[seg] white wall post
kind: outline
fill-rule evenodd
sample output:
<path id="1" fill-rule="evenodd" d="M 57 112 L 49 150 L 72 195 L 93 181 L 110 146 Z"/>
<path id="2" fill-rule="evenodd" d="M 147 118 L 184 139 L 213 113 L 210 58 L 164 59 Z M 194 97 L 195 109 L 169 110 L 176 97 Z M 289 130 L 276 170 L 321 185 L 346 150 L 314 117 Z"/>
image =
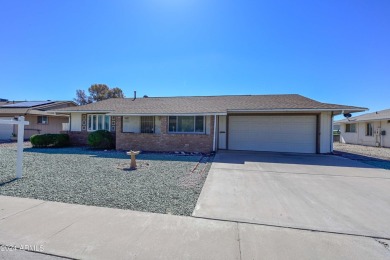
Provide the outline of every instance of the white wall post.
<path id="1" fill-rule="evenodd" d="M 217 124 L 217 117 L 218 116 L 214 115 L 214 129 L 213 144 L 213 150 L 215 153 L 216 149 L 216 132 L 217 128 L 216 130 Z"/>
<path id="2" fill-rule="evenodd" d="M 331 130 L 330 143 L 331 141 L 330 148 L 330 153 L 333 153 L 333 147 L 334 137 L 333 133 L 334 129 L 333 125 L 334 121 L 334 116 L 332 111 L 331 118 Z"/>
<path id="3" fill-rule="evenodd" d="M 17 179 L 22 178 L 23 158 L 23 151 L 24 131 L 24 116 L 20 116 L 19 118 L 18 116 L 18 121 L 20 122 L 17 127 L 18 127 L 17 142 L 17 156 L 16 173 L 16 177 Z"/>

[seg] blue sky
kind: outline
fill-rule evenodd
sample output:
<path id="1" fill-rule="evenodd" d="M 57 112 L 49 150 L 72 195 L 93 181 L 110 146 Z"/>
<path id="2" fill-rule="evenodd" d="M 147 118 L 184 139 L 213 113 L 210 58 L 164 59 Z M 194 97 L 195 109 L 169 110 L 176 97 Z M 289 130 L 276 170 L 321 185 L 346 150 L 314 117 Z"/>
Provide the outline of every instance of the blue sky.
<path id="1" fill-rule="evenodd" d="M 64 1 L 35 1 L 1 0 L 0 5 L 0 97 L 12 100 L 70 100 L 74 98 L 76 89 L 86 89 L 93 83 L 104 83 L 112 87 L 120 87 L 129 98 L 135 89 L 139 95 L 160 96 L 246 94 L 268 94 L 297 93 L 324 102 L 369 107 L 371 111 L 390 108 L 390 1 L 331 0 L 321 1 L 284 1 L 178 0 Z"/>

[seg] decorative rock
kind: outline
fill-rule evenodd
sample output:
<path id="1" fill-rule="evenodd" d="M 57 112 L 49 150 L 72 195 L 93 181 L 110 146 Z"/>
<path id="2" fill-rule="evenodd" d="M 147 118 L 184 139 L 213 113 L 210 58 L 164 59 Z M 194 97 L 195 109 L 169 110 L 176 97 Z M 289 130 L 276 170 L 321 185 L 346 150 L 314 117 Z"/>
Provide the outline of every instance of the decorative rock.
<path id="1" fill-rule="evenodd" d="M 191 216 L 207 176 L 211 163 L 207 163 L 207 168 L 204 173 L 198 174 L 206 165 L 202 163 L 195 174 L 190 171 L 200 160 L 201 156 L 184 156 L 180 154 L 166 153 L 151 153 L 141 152 L 137 157 L 137 171 L 129 171 L 129 155 L 122 151 L 113 151 L 93 150 L 83 147 L 55 148 L 34 148 L 26 149 L 24 159 L 24 179 L 8 182 L 15 178 L 16 148 L 16 143 L 0 144 L 0 183 L 6 183 L 0 187 L 0 195 L 17 197 L 32 198 L 48 201 L 54 201 L 103 207 L 116 208 L 165 214 L 169 212 L 174 215 Z"/>

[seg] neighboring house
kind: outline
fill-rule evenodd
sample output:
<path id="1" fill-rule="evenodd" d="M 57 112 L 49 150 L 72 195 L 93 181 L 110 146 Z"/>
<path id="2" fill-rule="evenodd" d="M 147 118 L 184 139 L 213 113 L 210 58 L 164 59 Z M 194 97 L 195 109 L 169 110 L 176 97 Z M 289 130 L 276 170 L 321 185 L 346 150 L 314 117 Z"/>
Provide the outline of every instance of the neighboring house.
<path id="1" fill-rule="evenodd" d="M 158 97 L 154 98 L 150 97 L 134 99 L 122 98 L 110 99 L 86 105 L 57 110 L 56 114 L 67 113 L 70 117 L 68 132 L 74 144 L 86 144 L 88 133 L 100 129 L 105 129 L 112 132 L 116 141 L 116 150 L 170 151 L 208 152 L 220 149 L 237 150 L 264 151 L 310 153 L 327 153 L 332 152 L 332 125 L 333 115 L 363 111 L 367 108 L 322 103 L 299 95 L 244 95 L 239 96 Z"/>
<path id="2" fill-rule="evenodd" d="M 340 142 L 340 124 L 336 122 L 334 122 L 333 125 L 333 142 Z"/>
<path id="3" fill-rule="evenodd" d="M 67 115 L 57 115 L 49 110 L 53 109 L 68 108 L 76 106 L 75 102 L 69 101 L 21 101 L 17 102 L 13 101 L 2 101 L 0 104 L 0 119 L 10 120 L 18 117 L 19 116 L 24 116 L 26 121 L 29 121 L 29 125 L 25 127 L 24 138 L 28 139 L 30 137 L 35 134 L 52 133 L 58 133 L 63 129 L 62 124 L 68 122 L 69 120 Z M 17 133 L 17 125 L 10 125 L 0 124 L 0 140 L 9 140 L 13 134 Z"/>
<path id="4" fill-rule="evenodd" d="M 341 123 L 335 122 L 334 121 L 333 127 L 333 131 L 338 132 L 340 132 L 341 127 L 340 124 Z"/>
<path id="5" fill-rule="evenodd" d="M 390 147 L 390 109 L 369 113 L 354 117 L 337 121 L 336 123 L 340 125 L 340 136 L 341 134 L 340 142 L 345 143 L 372 146 Z"/>

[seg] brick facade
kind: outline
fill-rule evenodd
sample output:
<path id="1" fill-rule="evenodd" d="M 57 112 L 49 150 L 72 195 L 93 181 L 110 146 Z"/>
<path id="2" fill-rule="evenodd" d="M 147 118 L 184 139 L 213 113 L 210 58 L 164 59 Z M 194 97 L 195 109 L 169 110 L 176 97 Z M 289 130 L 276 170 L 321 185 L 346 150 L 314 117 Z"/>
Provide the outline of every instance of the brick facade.
<path id="1" fill-rule="evenodd" d="M 116 150 L 132 150 L 151 151 L 170 152 L 177 151 L 210 153 L 213 149 L 214 118 L 212 115 L 210 122 L 210 131 L 206 134 L 176 134 L 168 133 L 168 116 L 161 116 L 161 134 L 131 133 L 122 133 L 122 117 L 116 117 Z"/>
<path id="2" fill-rule="evenodd" d="M 87 131 L 63 131 L 60 133 L 68 134 L 70 139 L 71 145 L 78 146 L 83 146 L 87 145 L 88 133 Z"/>

